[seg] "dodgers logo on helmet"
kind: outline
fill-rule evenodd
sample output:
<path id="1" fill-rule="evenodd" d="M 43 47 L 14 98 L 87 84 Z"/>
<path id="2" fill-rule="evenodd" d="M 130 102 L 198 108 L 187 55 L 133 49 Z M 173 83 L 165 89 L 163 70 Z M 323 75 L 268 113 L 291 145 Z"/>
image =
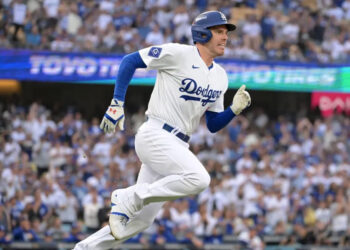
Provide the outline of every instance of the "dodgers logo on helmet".
<path id="1" fill-rule="evenodd" d="M 191 27 L 193 42 L 205 43 L 209 41 L 211 39 L 212 35 L 212 34 L 209 28 L 212 27 L 220 25 L 224 25 L 227 27 L 228 31 L 232 31 L 236 29 L 235 25 L 227 22 L 227 18 L 226 17 L 222 12 L 216 11 L 209 11 L 202 13 L 198 16 L 195 18 L 194 22 Z"/>
<path id="2" fill-rule="evenodd" d="M 227 22 L 226 16 L 222 13 L 220 11 L 220 13 L 222 20 Z"/>
<path id="3" fill-rule="evenodd" d="M 199 15 L 195 20 L 195 24 L 196 23 L 203 19 L 206 19 L 208 17 L 205 15 L 201 15 L 203 16 Z"/>

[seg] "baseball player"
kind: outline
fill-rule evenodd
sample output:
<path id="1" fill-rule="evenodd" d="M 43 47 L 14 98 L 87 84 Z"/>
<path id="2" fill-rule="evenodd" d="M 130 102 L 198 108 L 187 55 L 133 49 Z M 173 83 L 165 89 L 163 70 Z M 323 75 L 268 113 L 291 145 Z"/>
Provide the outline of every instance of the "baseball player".
<path id="1" fill-rule="evenodd" d="M 189 143 L 190 135 L 197 129 L 201 117 L 205 114 L 207 126 L 210 132 L 215 133 L 227 125 L 233 118 L 250 105 L 251 99 L 244 85 L 240 87 L 233 99 L 232 105 L 225 109 L 223 105 L 224 95 L 228 87 L 228 79 L 225 70 L 219 65 L 215 63 L 214 58 L 223 55 L 228 37 L 228 32 L 236 29 L 235 25 L 228 23 L 224 14 L 218 11 L 210 11 L 200 14 L 195 20 L 191 27 L 194 46 L 177 44 L 173 43 L 149 47 L 123 57 L 117 76 L 113 98 L 99 127 L 107 133 L 113 133 L 117 127 L 124 130 L 124 104 L 127 87 L 134 73 L 137 68 L 157 69 L 156 82 L 146 112 L 148 119 L 139 129 L 135 138 L 135 150 L 142 164 L 136 184 L 127 188 L 113 191 L 111 197 L 111 210 L 109 220 L 109 224 L 76 245 L 74 249 L 109 249 L 126 240 L 150 226 L 164 202 L 191 195 L 197 194 L 207 188 L 210 182 L 210 177 L 204 166 L 189 149 Z"/>

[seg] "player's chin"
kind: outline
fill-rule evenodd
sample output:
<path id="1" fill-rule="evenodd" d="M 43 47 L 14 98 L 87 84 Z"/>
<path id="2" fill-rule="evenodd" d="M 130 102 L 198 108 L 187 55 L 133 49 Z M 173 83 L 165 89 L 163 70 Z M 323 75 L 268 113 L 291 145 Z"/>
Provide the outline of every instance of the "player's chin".
<path id="1" fill-rule="evenodd" d="M 225 51 L 224 47 L 223 49 L 221 48 L 220 48 L 215 52 L 217 52 L 217 56 L 223 56 Z"/>

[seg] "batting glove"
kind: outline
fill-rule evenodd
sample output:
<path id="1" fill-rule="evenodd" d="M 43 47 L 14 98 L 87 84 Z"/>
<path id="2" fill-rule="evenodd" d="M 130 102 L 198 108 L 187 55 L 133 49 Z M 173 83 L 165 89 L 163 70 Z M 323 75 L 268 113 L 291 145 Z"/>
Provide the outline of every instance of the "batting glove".
<path id="1" fill-rule="evenodd" d="M 101 122 L 100 127 L 105 133 L 110 133 L 114 132 L 117 124 L 120 130 L 124 130 L 124 107 L 123 109 L 124 104 L 125 103 L 116 99 L 112 99 L 111 103 L 106 112 Z"/>
<path id="2" fill-rule="evenodd" d="M 241 113 L 242 111 L 243 110 L 249 106 L 250 106 L 251 102 L 251 99 L 249 94 L 246 90 L 245 92 L 246 85 L 242 85 L 238 90 L 234 96 L 232 104 L 230 107 L 234 114 L 237 115 Z"/>

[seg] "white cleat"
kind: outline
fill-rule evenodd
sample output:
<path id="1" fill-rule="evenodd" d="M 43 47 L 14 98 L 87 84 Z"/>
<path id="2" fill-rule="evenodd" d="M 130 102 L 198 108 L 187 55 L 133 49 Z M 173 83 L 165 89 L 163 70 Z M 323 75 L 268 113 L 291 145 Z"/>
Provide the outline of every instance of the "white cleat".
<path id="1" fill-rule="evenodd" d="M 126 229 L 125 229 L 127 224 L 130 220 L 132 217 L 132 215 L 126 207 L 124 195 L 125 191 L 125 189 L 118 189 L 114 191 L 113 190 L 111 197 L 111 210 L 109 218 L 109 223 L 112 235 L 117 240 L 122 240 L 126 237 L 129 235 L 125 235 Z"/>

